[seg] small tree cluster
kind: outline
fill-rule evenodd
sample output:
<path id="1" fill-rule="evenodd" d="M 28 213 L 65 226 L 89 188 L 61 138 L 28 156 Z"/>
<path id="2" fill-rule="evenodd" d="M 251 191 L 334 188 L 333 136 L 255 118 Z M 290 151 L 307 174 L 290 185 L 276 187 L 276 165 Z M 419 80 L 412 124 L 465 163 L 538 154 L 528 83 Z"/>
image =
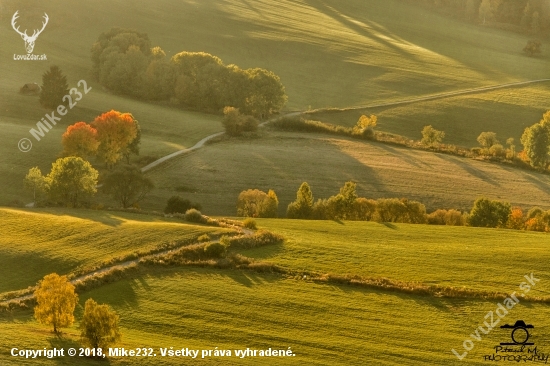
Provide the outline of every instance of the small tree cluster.
<path id="1" fill-rule="evenodd" d="M 437 147 L 441 143 L 445 136 L 445 132 L 437 130 L 430 125 L 424 127 L 422 131 L 422 136 L 421 143 L 427 146 L 432 147 Z"/>
<path id="2" fill-rule="evenodd" d="M 453 209 L 447 210 L 443 209 L 439 209 L 427 215 L 427 223 L 431 225 L 438 225 L 461 226 L 465 226 L 467 222 L 467 217 L 461 212 L 457 210 Z"/>
<path id="3" fill-rule="evenodd" d="M 486 198 L 479 198 L 474 203 L 468 219 L 468 225 L 476 227 L 481 227 L 502 228 L 506 227 L 509 217 L 512 212 L 510 203 L 493 200 Z"/>
<path id="4" fill-rule="evenodd" d="M 278 112 L 285 105 L 287 98 L 284 87 L 278 76 L 268 70 L 257 68 L 243 70 L 235 65 L 226 65 L 217 57 L 204 52 L 180 52 L 168 60 L 164 51 L 159 47 L 151 47 L 151 42 L 147 34 L 128 29 L 113 28 L 109 31 L 102 33 L 92 47 L 93 74 L 102 85 L 117 93 L 144 99 L 159 100 L 169 100 L 189 108 L 207 111 L 220 111 L 226 106 L 233 106 L 245 114 L 262 117 Z"/>
<path id="5" fill-rule="evenodd" d="M 267 193 L 256 189 L 248 189 L 250 190 L 243 191 L 239 194 L 237 202 L 237 215 L 243 217 L 266 218 L 272 218 L 277 217 L 279 201 L 274 191 L 270 189 Z"/>
<path id="6" fill-rule="evenodd" d="M 78 156 L 86 159 L 92 156 L 96 156 L 110 168 L 111 168 L 123 158 L 129 162 L 130 153 L 139 154 L 139 146 L 141 137 L 141 133 L 139 124 L 130 113 L 123 113 L 112 110 L 97 117 L 90 125 L 84 122 L 78 122 L 68 127 L 62 137 L 63 153 L 66 156 Z"/>
<path id="7" fill-rule="evenodd" d="M 524 153 L 531 166 L 542 169 L 547 169 L 550 162 L 550 111 L 547 111 L 540 122 L 526 128 L 521 138 L 521 142 L 524 148 Z"/>
<path id="8" fill-rule="evenodd" d="M 540 41 L 536 40 L 529 40 L 526 45 L 523 49 L 524 52 L 531 57 L 541 53 L 542 44 Z"/>
<path id="9" fill-rule="evenodd" d="M 258 127 L 258 122 L 253 116 L 240 114 L 239 110 L 233 107 L 224 107 L 224 116 L 222 122 L 225 129 L 226 134 L 230 136 L 240 136 L 245 132 L 249 132 L 253 133 L 257 131 Z"/>
<path id="10" fill-rule="evenodd" d="M 171 196 L 168 200 L 163 213 L 170 214 L 179 213 L 183 214 L 187 212 L 187 211 L 191 209 L 195 209 L 199 211 L 202 209 L 200 204 L 196 203 L 192 203 L 189 199 L 184 199 L 179 196 Z"/>
<path id="11" fill-rule="evenodd" d="M 353 134 L 361 136 L 367 139 L 373 139 L 375 135 L 374 129 L 377 124 L 377 116 L 373 115 L 368 116 L 364 115 L 361 115 L 356 125 L 353 129 Z"/>
<path id="12" fill-rule="evenodd" d="M 78 157 L 68 157 L 58 159 L 52 165 L 51 171 L 47 176 L 43 176 L 38 167 L 31 168 L 24 181 L 26 188 L 32 192 L 35 203 L 39 203 L 43 198 L 47 194 L 51 201 L 73 207 L 79 206 L 93 196 L 97 192 L 96 187 L 99 173 L 92 167 L 90 163 Z"/>
<path id="13" fill-rule="evenodd" d="M 35 318 L 39 323 L 53 326 L 54 333 L 59 333 L 61 328 L 65 328 L 71 326 L 74 322 L 74 312 L 78 299 L 74 285 L 68 280 L 67 276 L 59 276 L 55 272 L 44 277 L 38 284 L 34 294 L 37 303 L 34 309 L 34 314 Z M 88 299 L 85 304 L 82 320 L 79 327 L 81 330 L 81 340 L 84 345 L 94 348 L 105 348 L 121 340 L 121 334 L 119 328 L 119 316 L 107 305 L 99 305 L 92 299 Z"/>

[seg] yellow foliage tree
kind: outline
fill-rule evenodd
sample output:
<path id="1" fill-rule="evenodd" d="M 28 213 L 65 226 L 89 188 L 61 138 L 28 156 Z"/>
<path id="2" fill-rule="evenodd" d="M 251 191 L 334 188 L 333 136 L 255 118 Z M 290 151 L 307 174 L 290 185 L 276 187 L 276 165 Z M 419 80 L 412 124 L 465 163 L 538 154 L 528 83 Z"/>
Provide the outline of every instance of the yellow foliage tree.
<path id="1" fill-rule="evenodd" d="M 37 303 L 34 309 L 34 315 L 38 322 L 48 325 L 52 325 L 55 333 L 57 333 L 59 328 L 63 327 L 67 327 L 73 324 L 74 320 L 74 311 L 78 297 L 74 290 L 76 289 L 69 281 L 66 276 L 59 276 L 55 272 L 44 277 L 38 284 L 38 288 L 34 293 Z"/>
<path id="2" fill-rule="evenodd" d="M 119 316 L 107 305 L 100 305 L 91 298 L 86 301 L 83 318 L 80 324 L 82 342 L 93 348 L 105 348 L 115 343 L 121 339 L 121 334 L 119 330 Z"/>

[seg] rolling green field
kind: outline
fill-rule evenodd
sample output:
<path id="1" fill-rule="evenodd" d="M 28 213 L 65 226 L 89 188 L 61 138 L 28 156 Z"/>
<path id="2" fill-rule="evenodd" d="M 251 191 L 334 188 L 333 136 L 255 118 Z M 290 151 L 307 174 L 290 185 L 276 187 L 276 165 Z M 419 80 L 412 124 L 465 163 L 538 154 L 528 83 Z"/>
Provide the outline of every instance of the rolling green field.
<path id="1" fill-rule="evenodd" d="M 258 226 L 286 237 L 281 244 L 237 251 L 259 263 L 252 269 L 220 269 L 216 267 L 143 265 L 118 280 L 80 293 L 75 323 L 58 337 L 34 319 L 32 309 L 18 309 L 0 312 L 0 365 L 329 365 L 485 365 L 483 355 L 493 354 L 495 346 L 510 339 L 510 332 L 497 327 L 481 339 L 462 362 L 450 350 L 463 351 L 463 344 L 501 300 L 433 296 L 398 290 L 340 284 L 303 273 L 346 275 L 399 281 L 403 284 L 450 286 L 480 292 L 513 293 L 531 272 L 539 281 L 527 296 L 550 296 L 549 234 L 509 230 L 382 223 L 257 219 Z M 373 105 L 478 87 L 549 78 L 550 52 L 545 44 L 539 57 L 527 57 L 522 50 L 530 36 L 457 21 L 402 0 L 224 0 L 149 1 L 99 0 L 71 2 L 64 0 L 0 0 L 0 157 L 0 206 L 15 200 L 27 203 L 32 199 L 23 189 L 23 177 L 35 165 L 46 174 L 62 150 L 61 137 L 67 126 L 113 109 L 132 113 L 142 127 L 141 165 L 191 145 L 222 129 L 221 116 L 178 109 L 166 103 L 151 103 L 114 95 L 91 78 L 90 48 L 101 33 L 117 26 L 142 31 L 170 57 L 181 51 L 206 51 L 242 68 L 262 67 L 279 75 L 289 98 L 283 112 Z M 333 196 L 346 181 L 357 181 L 357 195 L 369 198 L 397 197 L 422 201 L 430 211 L 438 208 L 468 210 L 479 196 L 508 201 L 525 209 L 535 206 L 550 209 L 550 176 L 470 159 L 331 135 L 279 132 L 267 128 L 250 138 L 224 138 L 146 172 L 156 187 L 140 205 L 143 209 L 162 211 L 168 198 L 176 194 L 201 204 L 206 215 L 234 216 L 238 194 L 245 189 L 276 190 L 281 217 L 302 182 L 309 182 L 315 199 Z M 176 219 L 122 212 L 63 208 L 21 209 L 0 208 L 0 300 L 7 292 L 27 289 L 48 273 L 71 274 L 138 252 L 146 252 L 175 241 L 199 238 L 202 234 L 220 235 L 231 230 L 184 223 Z M 472 148 L 481 131 L 495 131 L 503 143 L 513 136 L 520 151 L 519 139 L 525 127 L 537 122 L 550 106 L 550 82 L 382 108 L 313 114 L 311 118 L 346 126 L 354 125 L 361 114 L 377 114 L 379 130 L 419 139 L 422 127 L 429 124 L 446 132 L 445 142 Z M 128 349 L 152 347 L 156 356 L 140 359 L 112 357 L 98 361 L 87 358 L 25 359 L 10 357 L 10 348 L 28 349 L 81 347 L 79 324 L 87 298 L 110 305 L 121 318 L 122 341 L 115 346 Z M 39 142 L 28 133 L 49 110 L 39 107 L 38 98 L 18 94 L 24 83 L 41 82 L 42 73 L 55 64 L 67 75 L 70 89 L 83 79 L 93 89 Z M 531 333 L 540 353 L 550 354 L 550 304 L 521 300 L 498 326 L 521 319 L 536 326 Z M 47 61 L 15 61 L 12 56 L 25 53 L 22 39 L 11 29 L 10 18 L 19 9 L 22 30 L 39 24 L 45 11 L 51 20 L 36 42 L 34 54 L 47 54 Z M 193 360 L 161 357 L 160 347 L 232 350 L 232 356 Z M 296 356 L 285 358 L 237 358 L 234 350 L 291 349 Z M 29 153 L 20 152 L 16 146 L 21 138 L 30 138 L 34 145 Z M 94 204 L 114 205 L 111 199 L 99 193 Z M 269 263 L 289 271 L 259 272 Z"/>
<path id="2" fill-rule="evenodd" d="M 204 233 L 219 234 L 229 231 L 225 229 L 186 224 L 173 220 L 136 214 L 86 210 L 67 212 L 60 209 L 47 209 L 35 211 L 0 209 L 0 221 L 2 225 L 2 234 L 0 238 L 0 292 L 12 291 L 34 286 L 44 275 L 54 272 L 61 274 L 67 274 L 79 269 L 96 266 L 112 258 L 124 256 L 140 251 L 145 252 L 174 241 L 196 238 Z"/>
<path id="3" fill-rule="evenodd" d="M 212 215 L 235 215 L 237 197 L 241 191 L 255 188 L 263 190 L 274 189 L 279 199 L 279 216 L 285 217 L 287 204 L 296 199 L 296 192 L 302 182 L 308 182 L 315 198 L 327 198 L 337 193 L 346 181 L 356 181 L 358 195 L 369 198 L 408 198 L 423 202 L 429 210 L 454 208 L 469 211 L 475 199 L 484 195 L 527 208 L 537 205 L 550 208 L 550 196 L 548 192 L 549 176 L 490 163 L 452 156 L 345 138 L 337 136 L 301 133 L 270 132 L 257 139 L 232 139 L 209 145 L 202 149 L 168 162 L 146 174 L 155 182 L 157 188 L 142 204 L 161 210 L 169 197 L 177 194 L 201 204 L 205 213 Z"/>
<path id="4" fill-rule="evenodd" d="M 66 126 L 81 120 L 89 121 L 102 112 L 112 109 L 133 113 L 143 129 L 142 156 L 157 157 L 191 145 L 202 137 L 221 130 L 218 116 L 199 114 L 111 95 L 90 78 L 90 47 L 100 33 L 116 26 L 135 28 L 148 33 L 154 45 L 160 45 L 170 57 L 180 51 L 207 51 L 220 57 L 228 64 L 234 63 L 242 67 L 260 67 L 270 69 L 280 76 L 289 97 L 288 109 L 355 106 L 395 100 L 446 91 L 547 77 L 550 61 L 546 50 L 541 57 L 530 58 L 520 53 L 528 37 L 498 30 L 474 26 L 445 18 L 399 1 L 282 1 L 275 3 L 265 0 L 252 3 L 236 0 L 169 3 L 165 0 L 153 4 L 143 1 L 130 4 L 121 0 L 68 3 L 62 0 L 55 0 L 47 3 L 29 2 L 24 5 L 8 0 L 3 7 L 0 58 L 8 60 L 0 64 L 2 83 L 0 87 L 0 154 L 4 159 L 0 167 L 0 204 L 15 200 L 28 201 L 19 184 L 30 167 L 37 166 L 46 172 L 60 151 L 60 137 Z M 17 150 L 17 142 L 49 111 L 40 107 L 36 97 L 24 97 L 16 94 L 23 84 L 40 80 L 44 71 L 55 63 L 66 73 L 70 88 L 83 78 L 93 88 L 62 121 L 26 154 Z M 23 41 L 11 28 L 8 21 L 15 10 L 20 10 L 20 23 L 31 27 L 47 12 L 51 21 L 36 42 L 35 54 L 48 54 L 48 61 L 26 62 L 13 60 L 13 54 L 24 53 Z M 437 127 L 454 116 L 471 121 L 500 118 L 484 115 L 493 112 L 465 101 L 450 105 L 443 116 L 434 112 L 430 118 Z M 382 128 L 416 137 L 420 129 L 403 116 L 407 110 L 381 116 Z M 531 124 L 540 107 L 512 108 L 519 125 Z M 454 132 L 448 127 L 449 140 L 472 145 L 471 133 L 459 127 Z M 503 136 L 517 136 L 522 128 L 506 127 Z M 547 100 L 548 89 L 542 91 L 542 98 Z"/>
<path id="5" fill-rule="evenodd" d="M 421 129 L 428 124 L 439 130 L 443 130 L 446 134 L 444 143 L 468 147 L 480 146 L 476 140 L 479 134 L 486 131 L 496 132 L 501 143 L 505 145 L 506 140 L 510 137 L 514 138 L 516 146 L 521 149 L 520 139 L 524 129 L 539 121 L 544 113 L 550 109 L 550 81 L 540 84 L 492 91 L 428 101 L 389 107 L 384 107 L 335 112 L 325 112 L 313 113 L 306 117 L 313 119 L 349 127 L 353 127 L 362 114 L 375 114 L 378 118 L 378 129 L 382 131 L 402 135 L 414 140 L 421 140 Z"/>
<path id="6" fill-rule="evenodd" d="M 413 295 L 352 286 L 317 283 L 302 279 L 238 270 L 222 270 L 187 267 L 151 267 L 146 274 L 128 278 L 81 294 L 75 317 L 80 318 L 85 300 L 89 298 L 111 305 L 121 317 L 123 340 L 116 346 L 128 348 L 153 347 L 158 357 L 140 360 L 144 364 L 182 364 L 182 359 L 161 358 L 158 348 L 227 349 L 291 349 L 297 356 L 277 359 L 277 364 L 340 365 L 359 365 L 368 360 L 381 365 L 416 364 L 483 364 L 481 356 L 492 353 L 494 346 L 510 336 L 507 332 L 497 328 L 476 343 L 475 349 L 460 363 L 450 351 L 454 348 L 462 353 L 462 343 L 477 326 L 483 323 L 486 312 L 495 310 L 498 301 L 472 300 Z M 524 275 L 532 273 L 540 280 L 528 295 L 547 294 L 550 277 L 545 265 L 548 259 L 543 248 L 549 244 L 545 235 L 504 230 L 397 225 L 389 227 L 373 223 L 356 223 L 312 222 L 297 220 L 258 220 L 259 225 L 287 236 L 285 243 L 272 247 L 243 251 L 245 255 L 267 260 L 289 268 L 390 277 L 396 279 L 457 286 L 464 285 L 477 290 L 516 292 Z M 66 330 L 61 338 L 54 338 L 46 326 L 37 325 L 30 312 L 19 311 L 1 316 L 0 347 L 5 350 L 15 346 L 35 348 L 57 346 L 78 347 L 78 331 L 76 325 Z M 550 330 L 544 323 L 550 314 L 549 305 L 525 303 L 520 302 L 502 322 L 513 323 L 517 318 L 535 324 L 534 339 L 541 353 L 548 349 Z M 199 359 L 192 364 L 273 364 L 273 359 L 255 358 L 213 358 Z M 2 364 L 17 364 L 17 360 L 1 353 Z M 129 359 L 110 358 L 107 364 L 122 365 Z M 56 364 L 71 364 L 71 359 L 56 359 Z M 28 364 L 52 364 L 46 360 L 36 360 Z M 501 244 L 504 236 L 510 245 Z"/>

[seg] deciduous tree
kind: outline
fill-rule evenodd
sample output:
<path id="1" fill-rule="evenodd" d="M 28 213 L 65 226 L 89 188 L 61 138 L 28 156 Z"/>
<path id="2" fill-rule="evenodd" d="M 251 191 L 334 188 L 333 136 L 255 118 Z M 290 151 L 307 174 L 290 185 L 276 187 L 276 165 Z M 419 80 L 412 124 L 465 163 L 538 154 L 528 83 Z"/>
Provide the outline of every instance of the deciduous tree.
<path id="1" fill-rule="evenodd" d="M 38 286 L 34 293 L 37 303 L 34 309 L 34 315 L 38 322 L 44 324 L 53 326 L 53 331 L 57 333 L 60 328 L 67 327 L 73 324 L 74 320 L 74 311 L 78 298 L 74 291 L 75 287 L 69 281 L 66 276 L 60 276 L 55 273 L 44 276 L 43 280 L 39 281 Z"/>
<path id="2" fill-rule="evenodd" d="M 77 122 L 76 124 L 70 125 L 62 136 L 63 154 L 65 156 L 76 156 L 87 159 L 96 154 L 99 146 L 99 142 L 97 139 L 97 131 L 90 125 L 84 122 Z"/>
<path id="3" fill-rule="evenodd" d="M 100 305 L 91 298 L 85 302 L 83 317 L 79 327 L 81 330 L 81 338 L 84 344 L 92 348 L 101 348 L 105 349 L 121 340 L 121 333 L 119 327 L 119 316 L 107 304 Z"/>
<path id="4" fill-rule="evenodd" d="M 132 206 L 144 199 L 147 194 L 154 188 L 154 185 L 150 179 L 144 176 L 140 169 L 132 165 L 126 165 L 117 168 L 107 176 L 102 188 L 105 193 L 109 194 L 124 208 Z"/>
<path id="5" fill-rule="evenodd" d="M 75 207 L 79 205 L 82 201 L 96 193 L 96 188 L 98 177 L 98 172 L 92 167 L 90 163 L 79 157 L 67 157 L 58 159 L 52 164 L 52 168 L 46 179 L 49 189 L 50 199 L 58 201 L 70 206 Z"/>
<path id="6" fill-rule="evenodd" d="M 95 118 L 91 125 L 97 130 L 97 138 L 100 143 L 98 150 L 98 155 L 106 164 L 110 168 L 120 160 L 127 149 L 137 136 L 138 133 L 136 124 L 133 117 L 130 113 L 123 113 L 112 110 Z"/>
<path id="7" fill-rule="evenodd" d="M 48 187 L 47 181 L 45 176 L 43 176 L 41 170 L 37 167 L 32 167 L 29 171 L 25 178 L 24 183 L 26 189 L 32 193 L 33 197 L 33 202 L 36 204 L 38 200 L 40 200 L 47 191 Z"/>

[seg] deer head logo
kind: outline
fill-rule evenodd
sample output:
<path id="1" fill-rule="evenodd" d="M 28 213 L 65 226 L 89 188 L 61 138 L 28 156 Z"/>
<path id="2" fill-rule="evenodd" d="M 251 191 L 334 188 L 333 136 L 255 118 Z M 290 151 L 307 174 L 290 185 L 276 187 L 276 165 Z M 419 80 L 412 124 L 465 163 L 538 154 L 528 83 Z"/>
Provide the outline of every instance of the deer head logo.
<path id="1" fill-rule="evenodd" d="M 27 29 L 23 32 L 19 31 L 19 26 L 16 27 L 16 21 L 19 16 L 17 10 L 12 18 L 11 24 L 14 30 L 21 36 L 25 43 L 25 47 L 28 54 L 32 53 L 35 45 L 35 42 L 37 38 L 47 25 L 49 19 L 46 12 L 44 16 L 45 21 L 43 22 L 42 29 L 38 30 L 34 30 L 32 36 L 27 36 Z"/>

